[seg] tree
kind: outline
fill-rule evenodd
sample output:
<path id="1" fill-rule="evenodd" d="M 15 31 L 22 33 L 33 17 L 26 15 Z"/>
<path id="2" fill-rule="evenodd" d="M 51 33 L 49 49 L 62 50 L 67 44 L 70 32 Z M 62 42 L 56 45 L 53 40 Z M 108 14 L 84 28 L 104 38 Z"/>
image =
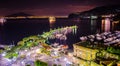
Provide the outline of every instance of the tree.
<path id="1" fill-rule="evenodd" d="M 37 60 L 34 62 L 35 66 L 47 66 L 49 65 L 45 62 L 39 61 L 41 60 Z"/>

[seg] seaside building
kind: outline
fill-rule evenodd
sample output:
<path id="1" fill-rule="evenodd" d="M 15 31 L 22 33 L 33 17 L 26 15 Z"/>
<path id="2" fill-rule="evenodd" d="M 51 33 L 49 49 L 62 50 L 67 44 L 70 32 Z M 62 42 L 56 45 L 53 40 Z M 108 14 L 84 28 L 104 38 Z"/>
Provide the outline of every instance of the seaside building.
<path id="1" fill-rule="evenodd" d="M 108 65 L 115 66 L 119 66 L 120 63 L 118 62 L 120 62 L 119 55 L 118 55 L 111 53 L 107 52 L 107 50 L 101 50 L 100 47 L 97 47 L 97 42 L 96 44 L 96 48 L 94 43 L 92 46 L 89 42 L 83 41 L 85 42 L 80 42 L 73 44 L 74 50 L 73 56 L 74 56 L 73 62 L 76 64 L 78 64 L 78 66 L 110 66 Z"/>
<path id="2" fill-rule="evenodd" d="M 99 50 L 95 50 L 81 46 L 79 43 L 77 43 L 73 45 L 74 49 L 74 56 L 78 57 L 82 59 L 89 60 L 94 60 L 96 58 L 96 54 L 98 51 Z"/>
<path id="3" fill-rule="evenodd" d="M 74 58 L 73 62 L 78 64 L 80 66 L 101 66 L 97 64 L 98 63 L 96 63 L 92 61 L 96 59 L 96 55 L 98 51 L 99 50 L 96 50 L 84 47 L 79 44 L 82 42 L 78 42 L 78 43 L 73 44 L 74 51 L 73 56 L 74 54 Z"/>

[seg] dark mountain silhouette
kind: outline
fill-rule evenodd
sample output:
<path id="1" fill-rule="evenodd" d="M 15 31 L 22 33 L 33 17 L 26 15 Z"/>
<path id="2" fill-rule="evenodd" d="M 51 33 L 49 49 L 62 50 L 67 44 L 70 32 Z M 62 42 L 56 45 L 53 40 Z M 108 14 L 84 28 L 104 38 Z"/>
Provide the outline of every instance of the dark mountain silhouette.
<path id="1" fill-rule="evenodd" d="M 89 11 L 88 12 L 95 15 L 102 15 L 113 14 L 120 13 L 120 5 L 108 5 L 110 6 L 105 6 L 97 7 Z"/>
<path id="2" fill-rule="evenodd" d="M 103 6 L 94 8 L 90 10 L 81 12 L 76 12 L 79 14 L 73 13 L 72 12 L 72 16 L 70 13 L 69 17 L 74 17 L 74 14 L 76 18 L 76 15 L 80 17 L 80 16 L 84 16 L 97 15 L 97 16 L 101 15 L 114 14 L 119 14 L 120 12 L 120 5 L 109 5 L 107 6 Z"/>
<path id="3" fill-rule="evenodd" d="M 70 18 L 74 18 L 79 17 L 79 13 L 71 13 L 71 15 L 70 13 L 68 17 Z"/>
<path id="4" fill-rule="evenodd" d="M 33 15 L 22 12 L 18 12 L 20 13 L 11 14 L 6 16 L 7 17 L 12 17 L 23 16 L 33 16 Z"/>

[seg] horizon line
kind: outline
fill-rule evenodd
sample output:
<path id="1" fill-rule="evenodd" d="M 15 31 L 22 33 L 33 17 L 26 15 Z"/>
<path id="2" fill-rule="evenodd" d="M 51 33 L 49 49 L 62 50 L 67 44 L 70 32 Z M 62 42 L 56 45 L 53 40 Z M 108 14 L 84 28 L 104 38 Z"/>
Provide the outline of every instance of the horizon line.
<path id="1" fill-rule="evenodd" d="M 11 19 L 18 19 L 22 18 L 20 19 L 25 18 L 47 18 L 51 17 L 60 18 L 68 18 L 68 16 L 7 16 L 9 17 L 4 16 L 0 16 L 0 18 Z"/>

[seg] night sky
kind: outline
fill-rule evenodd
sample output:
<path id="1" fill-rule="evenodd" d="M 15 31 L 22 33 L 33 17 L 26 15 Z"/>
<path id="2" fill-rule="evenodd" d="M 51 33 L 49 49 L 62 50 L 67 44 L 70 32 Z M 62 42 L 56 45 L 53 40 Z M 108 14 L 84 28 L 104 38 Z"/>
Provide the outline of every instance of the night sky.
<path id="1" fill-rule="evenodd" d="M 0 16 L 4 16 L 16 13 L 23 12 L 27 13 L 28 14 L 43 16 L 66 16 L 70 14 L 70 13 L 77 12 L 85 11 L 93 8 L 99 6 L 109 5 L 120 4 L 120 0 L 0 0 Z"/>

